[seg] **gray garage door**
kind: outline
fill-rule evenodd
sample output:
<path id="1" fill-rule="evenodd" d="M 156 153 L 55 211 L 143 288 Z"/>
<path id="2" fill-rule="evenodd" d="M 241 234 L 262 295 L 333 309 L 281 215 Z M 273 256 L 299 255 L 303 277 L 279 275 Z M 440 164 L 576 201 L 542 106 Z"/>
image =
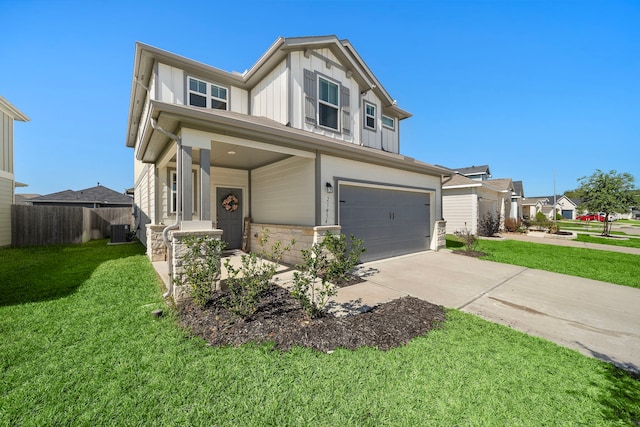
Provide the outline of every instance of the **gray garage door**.
<path id="1" fill-rule="evenodd" d="M 572 219 L 573 217 L 573 210 L 562 210 L 562 217 L 565 219 Z"/>
<path id="2" fill-rule="evenodd" d="M 341 232 L 348 236 L 352 234 L 363 240 L 366 251 L 360 260 L 364 262 L 425 250 L 429 249 L 430 235 L 430 203 L 429 194 L 406 191 L 363 187 L 341 184 L 339 193 L 340 205 L 339 209 Z"/>

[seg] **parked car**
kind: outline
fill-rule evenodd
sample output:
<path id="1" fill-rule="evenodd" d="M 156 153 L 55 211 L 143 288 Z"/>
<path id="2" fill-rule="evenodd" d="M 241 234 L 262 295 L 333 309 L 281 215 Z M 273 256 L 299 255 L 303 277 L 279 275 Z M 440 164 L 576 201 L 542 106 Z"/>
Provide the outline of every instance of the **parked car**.
<path id="1" fill-rule="evenodd" d="M 588 213 L 584 215 L 581 215 L 577 217 L 578 220 L 587 221 L 595 221 L 604 222 L 605 220 L 606 214 L 602 212 L 600 212 L 596 214 L 592 214 Z M 609 221 L 614 221 L 615 219 L 614 215 L 609 215 Z"/>

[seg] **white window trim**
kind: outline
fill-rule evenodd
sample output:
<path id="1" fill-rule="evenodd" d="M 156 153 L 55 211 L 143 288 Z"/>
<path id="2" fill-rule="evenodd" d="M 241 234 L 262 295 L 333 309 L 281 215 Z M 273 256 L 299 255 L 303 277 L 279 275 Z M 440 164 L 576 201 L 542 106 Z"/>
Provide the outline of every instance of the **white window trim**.
<path id="1" fill-rule="evenodd" d="M 382 123 L 383 127 L 384 127 L 391 130 L 395 130 L 396 125 L 395 124 L 396 123 L 395 118 L 389 116 L 383 115 L 382 118 Z M 392 126 L 385 124 L 385 119 L 392 120 L 390 121 L 394 124 Z"/>
<path id="2" fill-rule="evenodd" d="M 341 125 L 341 121 L 340 114 L 341 116 L 340 95 L 341 97 L 340 88 L 341 86 L 339 82 L 322 75 L 318 75 L 317 84 L 317 100 L 318 104 L 317 111 L 317 123 L 319 127 L 330 130 L 334 132 L 340 133 Z M 333 104 L 327 101 L 321 100 L 320 93 L 320 81 L 321 79 L 326 81 L 337 86 L 337 104 Z M 336 128 L 320 124 L 320 103 L 336 110 L 337 126 Z"/>
<path id="3" fill-rule="evenodd" d="M 186 88 L 187 92 L 186 101 L 186 105 L 191 106 L 190 101 L 190 95 L 191 93 L 195 94 L 199 96 L 204 96 L 206 100 L 206 108 L 211 109 L 212 107 L 212 99 L 218 101 L 226 103 L 225 111 L 229 109 L 229 88 L 194 76 L 187 75 L 187 81 Z M 190 79 L 200 82 L 204 83 L 206 86 L 206 94 L 201 93 L 190 89 Z M 212 86 L 226 90 L 227 98 L 225 99 L 213 96 L 212 91 Z"/>
<path id="4" fill-rule="evenodd" d="M 173 184 L 177 182 L 177 171 L 174 169 L 170 170 L 169 179 L 170 179 L 168 187 L 169 187 L 169 198 L 168 202 L 169 208 L 169 214 L 174 215 L 176 214 L 176 191 Z M 192 169 L 192 214 L 196 214 L 196 209 L 197 203 L 196 199 L 197 191 L 197 187 L 198 181 L 196 180 L 197 176 L 197 171 Z"/>
<path id="5" fill-rule="evenodd" d="M 364 101 L 364 128 L 366 129 L 375 131 L 376 129 L 376 105 L 368 101 Z M 367 113 L 367 107 L 372 107 L 373 109 L 373 115 Z M 373 119 L 373 126 L 369 126 L 368 121 L 369 117 Z"/>

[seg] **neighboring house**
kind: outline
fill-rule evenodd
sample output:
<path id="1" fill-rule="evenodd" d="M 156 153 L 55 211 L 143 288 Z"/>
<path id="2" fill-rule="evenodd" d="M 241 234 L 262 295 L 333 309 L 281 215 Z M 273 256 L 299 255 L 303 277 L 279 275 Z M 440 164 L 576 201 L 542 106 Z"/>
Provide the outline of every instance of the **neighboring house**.
<path id="1" fill-rule="evenodd" d="M 547 218 L 552 219 L 554 218 L 554 195 L 550 196 L 528 197 L 523 200 L 523 215 L 525 219 L 534 219 L 537 213 L 538 212 L 542 212 Z M 564 195 L 555 195 L 556 200 L 555 211 L 561 214 L 564 219 L 576 219 L 577 215 L 577 209 L 578 203 Z"/>
<path id="2" fill-rule="evenodd" d="M 30 119 L 4 98 L 0 96 L 0 247 L 11 245 L 11 206 L 15 200 L 15 188 L 17 184 L 14 175 L 14 120 L 26 122 Z"/>
<path id="3" fill-rule="evenodd" d="M 489 180 L 478 177 L 472 179 L 456 173 L 443 181 L 443 215 L 447 223 L 447 232 L 452 233 L 466 229 L 474 234 L 478 233 L 480 221 L 488 214 L 494 215 L 499 212 L 502 220 L 512 216 L 512 200 L 514 193 L 514 186 L 511 178 Z M 486 170 L 488 175 L 488 166 Z"/>
<path id="4" fill-rule="evenodd" d="M 77 191 L 68 190 L 40 196 L 28 199 L 25 204 L 37 205 L 56 206 L 71 206 L 91 208 L 131 207 L 133 202 L 133 198 L 98 184 L 97 186 Z"/>
<path id="5" fill-rule="evenodd" d="M 14 204 L 19 205 L 31 205 L 30 200 L 31 199 L 42 196 L 39 194 L 15 194 L 15 199 Z"/>
<path id="6" fill-rule="evenodd" d="M 330 36 L 277 39 L 247 72 L 227 72 L 139 42 L 136 46 L 126 145 L 134 149 L 135 200 L 139 239 L 146 244 L 151 261 L 165 260 L 173 255 L 165 252 L 162 232 L 173 228 L 172 237 L 220 230 L 229 248 L 252 247 L 263 229 L 285 243 L 293 236 L 298 243 L 285 260 L 291 264 L 300 260 L 300 250 L 308 247 L 329 229 L 364 239 L 364 261 L 431 249 L 444 245 L 441 199 L 441 179 L 451 171 L 400 155 L 400 122 L 412 115 L 398 107 L 349 41 Z"/>

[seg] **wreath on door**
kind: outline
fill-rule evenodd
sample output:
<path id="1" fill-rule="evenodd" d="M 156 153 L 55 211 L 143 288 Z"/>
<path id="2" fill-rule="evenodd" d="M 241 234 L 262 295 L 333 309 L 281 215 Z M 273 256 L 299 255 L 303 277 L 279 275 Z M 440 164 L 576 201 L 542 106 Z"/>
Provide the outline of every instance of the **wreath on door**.
<path id="1" fill-rule="evenodd" d="M 230 194 L 225 198 L 223 199 L 222 204 L 223 208 L 227 211 L 232 212 L 236 211 L 238 209 L 239 203 L 238 199 L 234 194 Z"/>

